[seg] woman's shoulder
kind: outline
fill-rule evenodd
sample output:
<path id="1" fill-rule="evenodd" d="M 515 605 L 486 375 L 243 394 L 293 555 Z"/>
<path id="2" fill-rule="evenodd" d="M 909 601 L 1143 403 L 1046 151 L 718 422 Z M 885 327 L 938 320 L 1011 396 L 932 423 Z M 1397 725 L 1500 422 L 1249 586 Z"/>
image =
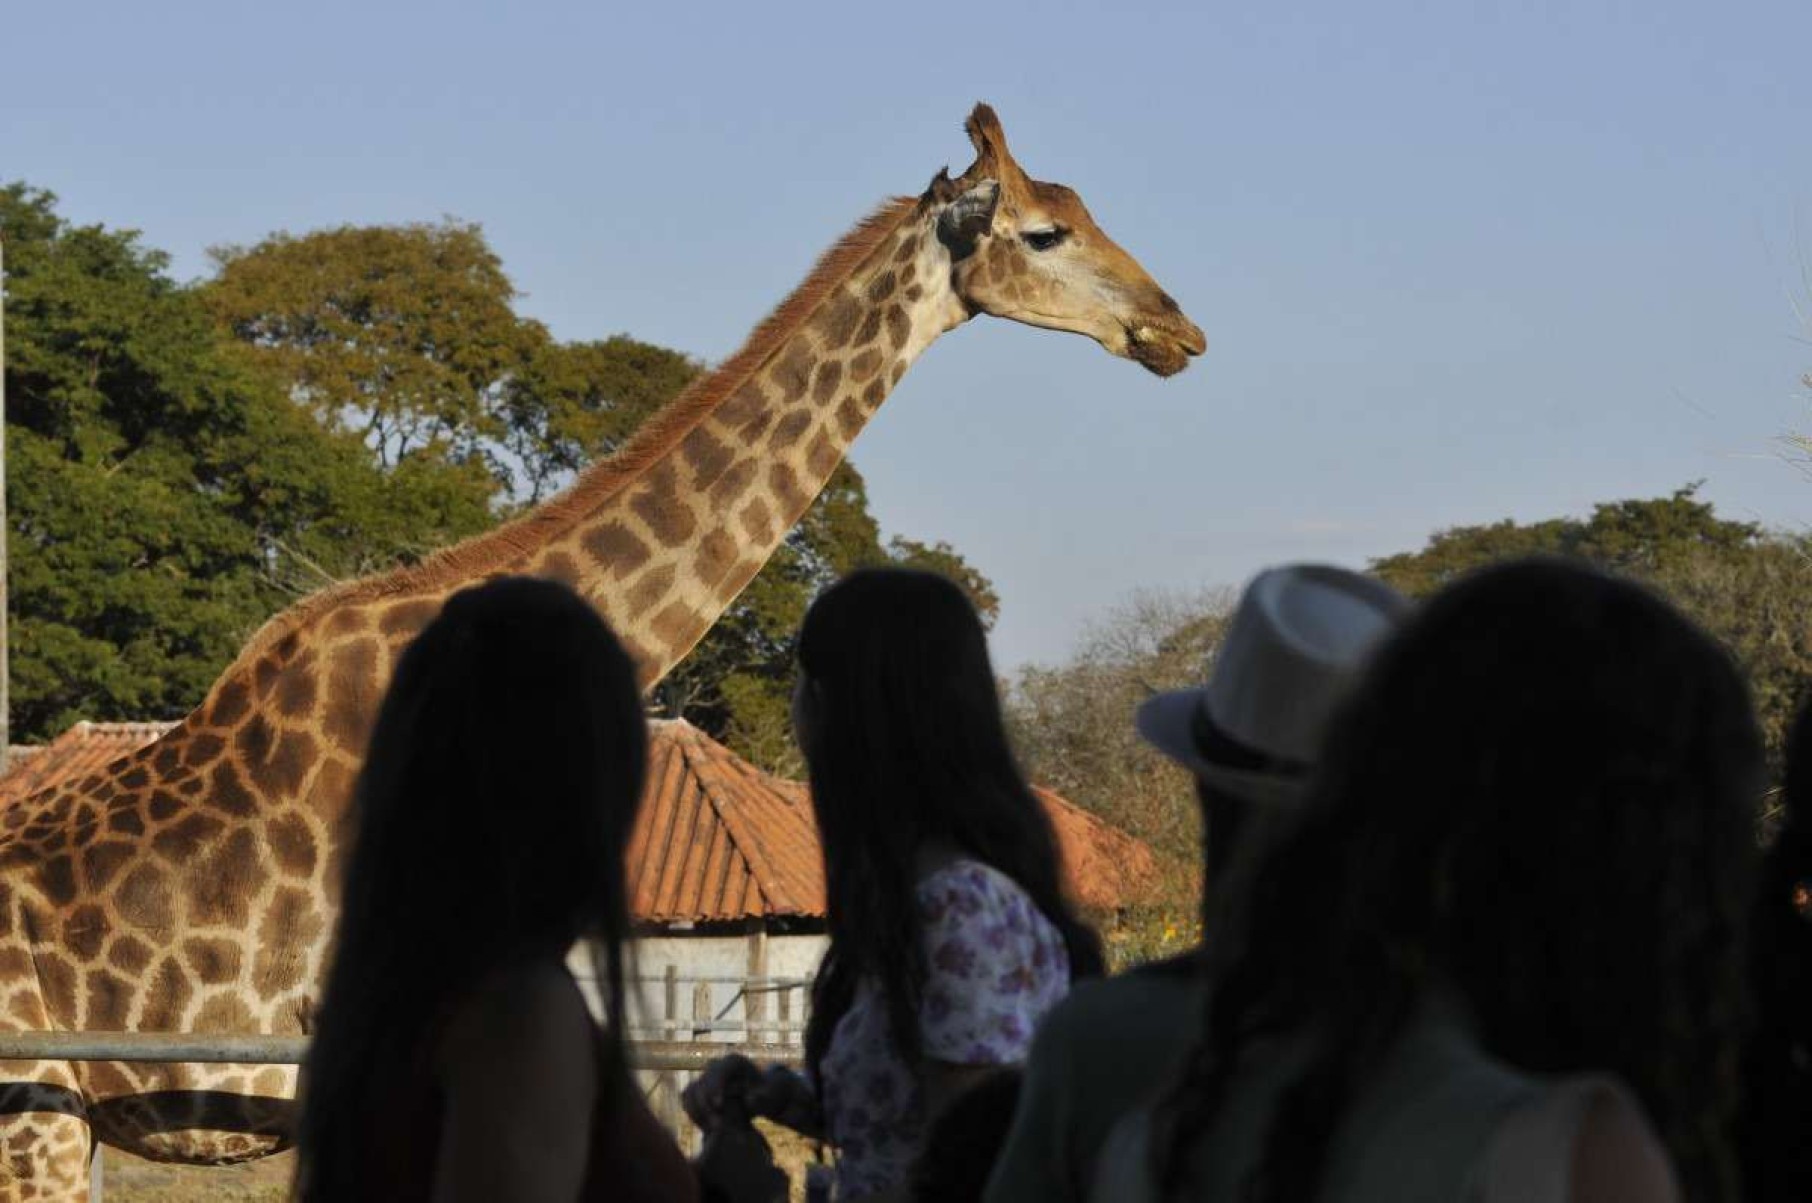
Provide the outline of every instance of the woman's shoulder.
<path id="1" fill-rule="evenodd" d="M 1672 1162 L 1640 1103 L 1616 1077 L 1588 1073 L 1554 1080 L 1509 1114 L 1495 1132 L 1480 1169 L 1479 1203 L 1496 1203 L 1534 1197 L 1559 1199 L 1577 1203 L 1634 1198 L 1664 1203 L 1681 1198 Z"/>
<path id="2" fill-rule="evenodd" d="M 534 959 L 505 965 L 486 974 L 450 1004 L 437 1058 L 441 1065 L 483 1056 L 482 1050 L 495 1049 L 500 1053 L 546 1048 L 568 1058 L 574 1048 L 589 1047 L 594 1037 L 594 1020 L 569 970 L 559 961 Z"/>
<path id="3" fill-rule="evenodd" d="M 1002 871 L 982 861 L 966 857 L 955 857 L 940 864 L 919 878 L 915 891 L 918 904 L 927 919 L 938 920 L 954 914 L 960 916 L 1033 906 L 1030 897 L 1019 883 Z"/>

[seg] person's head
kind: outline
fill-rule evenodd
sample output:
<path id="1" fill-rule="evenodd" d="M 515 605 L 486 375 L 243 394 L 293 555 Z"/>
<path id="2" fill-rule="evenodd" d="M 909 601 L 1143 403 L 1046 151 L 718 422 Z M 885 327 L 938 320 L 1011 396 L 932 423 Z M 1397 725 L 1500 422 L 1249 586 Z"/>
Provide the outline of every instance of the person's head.
<path id="1" fill-rule="evenodd" d="M 807 1051 L 820 1053 L 858 975 L 873 975 L 884 984 L 897 1040 L 909 1053 L 916 1051 L 916 1023 L 910 1023 L 923 970 L 916 960 L 915 880 L 918 856 L 924 850 L 948 850 L 990 864 L 1015 880 L 1065 936 L 1075 975 L 1099 972 L 1101 960 L 1093 935 L 1073 918 L 1062 893 L 1060 856 L 1049 818 L 1024 779 L 1010 749 L 983 627 L 974 606 L 956 585 L 935 573 L 891 568 L 858 570 L 825 590 L 810 607 L 799 634 L 795 714 L 825 856 L 831 950 L 820 975 Z"/>
<path id="2" fill-rule="evenodd" d="M 1336 717 L 1300 822 L 1231 894 L 1212 973 L 1217 983 L 1204 1040 L 1176 1097 L 1177 1142 L 1213 1115 L 1231 1058 L 1259 1025 L 1307 1026 L 1326 1033 L 1325 1051 L 1278 1105 L 1264 1160 L 1267 1199 L 1308 1199 L 1323 1168 L 1318 1156 L 1356 1085 L 1433 983 L 1456 986 L 1490 1052 L 1530 1072 L 1612 1070 L 1637 1089 L 1681 1170 L 1691 1198 L 1730 1198 L 1728 1134 L 1743 1013 L 1739 939 L 1754 855 L 1751 821 L 1760 778 L 1760 741 L 1744 687 L 1727 654 L 1645 588 L 1577 565 L 1537 559 L 1486 569 L 1436 594 L 1385 647 Z"/>
<path id="3" fill-rule="evenodd" d="M 1409 600 L 1378 579 L 1329 565 L 1287 565 L 1262 572 L 1248 584 L 1209 663 L 1204 685 L 1157 694 L 1140 705 L 1135 722 L 1144 739 L 1193 774 L 1208 823 L 1209 881 L 1218 881 L 1248 812 L 1289 812 L 1299 803 L 1311 769 L 1319 757 L 1328 716 L 1353 683 L 1369 653 L 1409 613 Z"/>
<path id="4" fill-rule="evenodd" d="M 500 578 L 453 595 L 402 655 L 378 715 L 354 793 L 339 925 L 307 1068 L 301 1137 L 309 1197 L 334 1197 L 333 1174 L 356 1170 L 362 1140 L 381 1131 L 381 1118 L 364 1110 L 378 1105 L 461 993 L 501 966 L 535 957 L 561 958 L 582 937 L 597 941 L 607 998 L 616 1009 L 622 996 L 619 946 L 627 931 L 622 855 L 641 795 L 647 732 L 631 661 L 601 619 L 567 587 L 534 578 Z"/>
<path id="5" fill-rule="evenodd" d="M 994 1164 L 1007 1140 L 1023 1084 L 1023 1072 L 1015 1066 L 1004 1066 L 989 1073 L 954 1097 L 928 1125 L 924 1141 L 910 1173 L 910 1199 L 915 1203 L 980 1203 Z"/>

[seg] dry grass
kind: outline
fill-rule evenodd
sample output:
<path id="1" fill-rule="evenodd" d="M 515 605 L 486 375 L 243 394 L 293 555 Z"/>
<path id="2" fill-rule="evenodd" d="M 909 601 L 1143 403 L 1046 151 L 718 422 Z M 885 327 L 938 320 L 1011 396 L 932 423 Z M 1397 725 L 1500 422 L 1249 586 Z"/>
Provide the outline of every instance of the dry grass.
<path id="1" fill-rule="evenodd" d="M 294 1162 L 293 1154 L 283 1153 L 242 1164 L 226 1166 L 182 1166 L 147 1161 L 112 1148 L 103 1147 L 103 1198 L 109 1203 L 279 1203 L 286 1199 Z"/>

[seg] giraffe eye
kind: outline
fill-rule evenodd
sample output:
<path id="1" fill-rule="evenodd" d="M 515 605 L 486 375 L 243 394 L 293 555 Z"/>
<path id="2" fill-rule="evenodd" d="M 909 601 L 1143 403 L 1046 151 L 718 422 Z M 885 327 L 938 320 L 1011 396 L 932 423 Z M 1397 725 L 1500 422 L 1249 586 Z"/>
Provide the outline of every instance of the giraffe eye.
<path id="1" fill-rule="evenodd" d="M 1047 251 L 1063 243 L 1069 232 L 1061 227 L 1053 227 L 1048 229 L 1023 232 L 1022 238 L 1035 251 Z"/>

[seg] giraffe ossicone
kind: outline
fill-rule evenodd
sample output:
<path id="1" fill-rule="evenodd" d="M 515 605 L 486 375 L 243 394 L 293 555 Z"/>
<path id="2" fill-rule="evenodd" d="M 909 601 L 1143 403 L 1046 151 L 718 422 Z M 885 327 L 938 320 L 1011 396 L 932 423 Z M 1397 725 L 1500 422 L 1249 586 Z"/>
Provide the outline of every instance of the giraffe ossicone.
<path id="1" fill-rule="evenodd" d="M 0 819 L 0 1030 L 98 1030 L 302 1034 L 328 955 L 344 815 L 370 726 L 396 657 L 454 590 L 500 572 L 537 574 L 568 582 L 604 614 L 651 685 L 685 655 L 768 559 L 910 364 L 939 336 L 980 313 L 1083 335 L 1163 376 L 1180 370 L 1205 347 L 1201 332 L 1135 260 L 1102 232 L 1072 189 L 1032 179 L 1013 158 L 995 112 L 978 104 L 966 123 L 976 160 L 960 177 L 940 171 L 922 195 L 887 202 L 836 243 L 737 353 L 653 416 L 618 454 L 586 470 L 566 492 L 510 523 L 397 571 L 332 587 L 293 606 L 258 631 L 196 709 L 156 743 L 79 782 L 21 801 Z M 295 1073 L 286 1067 L 44 1062 L 0 1065 L 0 1199 L 84 1199 L 93 1140 L 159 1159 L 219 1164 L 281 1149 Z"/>

